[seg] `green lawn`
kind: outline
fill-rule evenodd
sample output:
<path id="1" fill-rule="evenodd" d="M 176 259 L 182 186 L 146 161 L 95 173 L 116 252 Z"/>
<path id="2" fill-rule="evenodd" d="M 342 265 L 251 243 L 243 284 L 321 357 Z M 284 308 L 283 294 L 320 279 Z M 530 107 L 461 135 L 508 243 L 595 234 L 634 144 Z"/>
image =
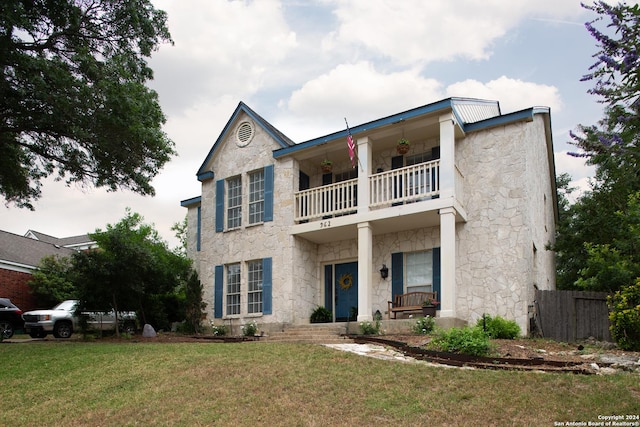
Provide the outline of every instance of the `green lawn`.
<path id="1" fill-rule="evenodd" d="M 636 374 L 619 374 L 611 376 L 593 376 L 456 369 L 378 360 L 313 345 L 248 342 L 232 344 L 208 343 L 182 343 L 164 344 L 132 342 L 117 343 L 50 340 L 45 342 L 0 344 L 0 354 L 3 364 L 0 374 L 0 390 L 3 405 L 0 415 L 0 425 L 42 426 L 87 426 L 162 425 L 203 426 L 207 425 L 364 426 L 388 425 L 553 426 L 554 422 L 597 421 L 599 415 L 640 415 L 640 377 Z"/>

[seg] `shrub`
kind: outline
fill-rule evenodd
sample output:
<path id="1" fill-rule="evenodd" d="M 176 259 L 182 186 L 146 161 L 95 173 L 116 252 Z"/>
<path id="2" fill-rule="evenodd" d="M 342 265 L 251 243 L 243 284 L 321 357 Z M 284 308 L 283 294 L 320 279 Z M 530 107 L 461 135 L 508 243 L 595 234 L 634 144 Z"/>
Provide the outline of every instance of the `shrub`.
<path id="1" fill-rule="evenodd" d="M 228 329 L 227 325 L 216 325 L 212 323 L 212 332 L 214 336 L 226 336 L 228 333 Z"/>
<path id="2" fill-rule="evenodd" d="M 610 310 L 609 319 L 611 324 L 610 329 L 613 338 L 621 349 L 625 350 L 636 351 L 640 350 L 640 278 L 638 278 L 634 284 L 624 287 L 608 298 L 608 302 Z"/>
<path id="3" fill-rule="evenodd" d="M 516 339 L 520 334 L 520 328 L 516 322 L 512 320 L 507 320 L 499 316 L 491 317 L 490 315 L 484 314 L 482 318 L 478 319 L 476 326 L 484 331 L 490 338 L 497 339 Z"/>
<path id="4" fill-rule="evenodd" d="M 380 333 L 380 321 L 376 321 L 375 323 L 372 323 L 368 321 L 365 321 L 360 323 L 360 328 L 362 335 L 376 335 Z"/>
<path id="5" fill-rule="evenodd" d="M 430 316 L 425 316 L 427 317 L 422 317 L 417 320 L 416 324 L 412 327 L 412 331 L 417 334 L 427 334 L 433 331 L 435 326 L 435 322 L 434 318 Z"/>
<path id="6" fill-rule="evenodd" d="M 310 323 L 327 323 L 332 322 L 333 318 L 333 312 L 324 307 L 319 306 L 315 309 L 314 309 L 310 317 Z"/>
<path id="7" fill-rule="evenodd" d="M 247 323 L 242 326 L 242 332 L 243 336 L 247 336 L 247 337 L 251 336 L 255 336 L 258 330 L 257 325 L 255 321 L 254 321 Z"/>
<path id="8" fill-rule="evenodd" d="M 428 345 L 429 348 L 446 352 L 466 354 L 474 356 L 485 356 L 489 354 L 492 349 L 489 338 L 480 327 L 465 327 L 463 328 L 452 328 L 448 330 L 438 332 L 435 337 Z"/>

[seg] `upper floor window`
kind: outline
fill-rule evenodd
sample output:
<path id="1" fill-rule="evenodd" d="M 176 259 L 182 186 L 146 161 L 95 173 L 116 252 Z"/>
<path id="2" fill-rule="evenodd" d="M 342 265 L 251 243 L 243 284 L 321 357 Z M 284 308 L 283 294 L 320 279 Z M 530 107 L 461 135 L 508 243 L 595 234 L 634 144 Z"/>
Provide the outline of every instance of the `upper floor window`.
<path id="1" fill-rule="evenodd" d="M 241 226 L 242 212 L 242 181 L 240 176 L 227 179 L 227 228 L 235 228 Z"/>
<path id="2" fill-rule="evenodd" d="M 259 223 L 263 221 L 264 205 L 264 170 L 260 170 L 249 175 L 249 224 Z"/>
<path id="3" fill-rule="evenodd" d="M 215 228 L 216 232 L 240 228 L 244 225 L 251 225 L 274 220 L 273 219 L 274 165 L 269 165 L 262 169 L 250 173 L 216 181 L 215 204 Z M 248 197 L 243 197 L 243 194 L 248 194 Z M 245 216 L 243 220 L 243 211 Z"/>
<path id="4" fill-rule="evenodd" d="M 408 166 L 427 162 L 431 160 L 432 160 L 432 154 L 430 150 L 429 152 L 425 152 L 406 157 L 405 162 L 406 166 Z"/>

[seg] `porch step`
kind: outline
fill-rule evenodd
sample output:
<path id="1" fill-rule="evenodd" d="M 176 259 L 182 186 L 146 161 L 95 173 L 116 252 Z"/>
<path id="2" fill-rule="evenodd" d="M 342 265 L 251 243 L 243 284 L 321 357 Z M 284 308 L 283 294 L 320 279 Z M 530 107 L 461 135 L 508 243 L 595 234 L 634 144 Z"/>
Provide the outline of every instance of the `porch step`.
<path id="1" fill-rule="evenodd" d="M 268 342 L 282 342 L 303 343 L 326 344 L 349 343 L 353 341 L 343 335 L 346 333 L 346 327 L 342 325 L 330 324 L 311 324 L 309 325 L 292 325 L 284 327 L 282 330 L 268 333 L 262 340 Z"/>

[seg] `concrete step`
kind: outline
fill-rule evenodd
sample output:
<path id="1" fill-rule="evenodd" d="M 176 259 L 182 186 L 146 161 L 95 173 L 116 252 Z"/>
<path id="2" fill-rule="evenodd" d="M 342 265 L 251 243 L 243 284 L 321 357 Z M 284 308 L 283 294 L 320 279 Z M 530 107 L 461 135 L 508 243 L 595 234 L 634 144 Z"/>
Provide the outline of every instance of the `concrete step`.
<path id="1" fill-rule="evenodd" d="M 322 344 L 329 343 L 340 343 L 351 342 L 351 340 L 344 336 L 346 329 L 344 326 L 333 324 L 312 324 L 308 325 L 291 325 L 283 328 L 282 330 L 268 333 L 261 340 L 271 342 L 283 342 L 312 343 Z"/>

